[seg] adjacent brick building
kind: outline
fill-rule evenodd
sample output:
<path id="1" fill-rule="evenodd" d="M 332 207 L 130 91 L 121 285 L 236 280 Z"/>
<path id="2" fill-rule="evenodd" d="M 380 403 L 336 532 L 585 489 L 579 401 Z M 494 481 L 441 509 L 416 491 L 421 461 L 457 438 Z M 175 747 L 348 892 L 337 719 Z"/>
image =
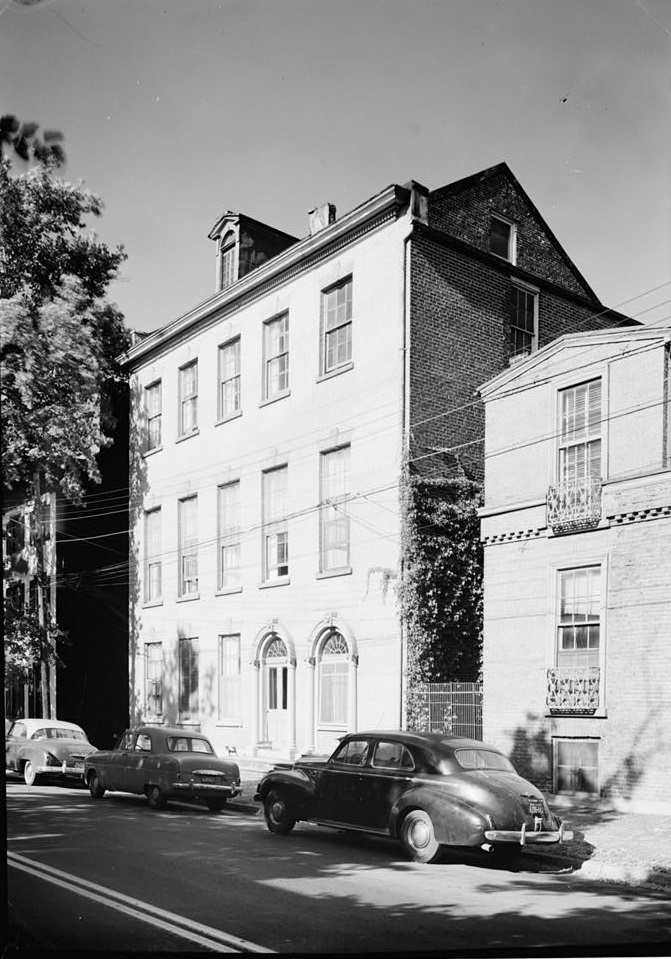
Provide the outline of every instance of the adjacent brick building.
<path id="1" fill-rule="evenodd" d="M 432 193 L 417 183 L 390 186 L 338 220 L 330 203 L 311 212 L 311 234 L 299 241 L 239 214 L 224 213 L 209 236 L 216 242 L 217 286 L 213 297 L 136 343 L 126 357 L 135 402 L 131 441 L 132 579 L 130 668 L 132 717 L 201 726 L 218 747 L 289 757 L 302 750 L 326 750 L 346 730 L 404 723 L 405 639 L 393 589 L 402 568 L 402 523 L 398 486 L 405 464 L 427 476 L 482 476 L 484 417 L 476 386 L 564 331 L 627 324 L 627 318 L 603 308 L 506 165 L 502 164 Z"/>
<path id="2" fill-rule="evenodd" d="M 494 378 L 480 390 L 486 406 L 485 505 L 481 515 L 485 558 L 484 589 L 484 736 L 510 753 L 518 768 L 548 791 L 605 796 L 643 811 L 671 811 L 671 644 L 671 423 L 670 330 L 640 328 L 564 335 L 538 353 Z"/>

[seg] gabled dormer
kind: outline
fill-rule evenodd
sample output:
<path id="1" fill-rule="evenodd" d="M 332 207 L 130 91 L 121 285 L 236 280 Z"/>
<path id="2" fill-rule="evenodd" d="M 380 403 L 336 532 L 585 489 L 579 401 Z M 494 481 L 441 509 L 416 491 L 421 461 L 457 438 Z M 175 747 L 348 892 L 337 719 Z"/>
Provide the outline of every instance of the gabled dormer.
<path id="1" fill-rule="evenodd" d="M 223 290 L 253 270 L 298 241 L 297 238 L 275 229 L 242 214 L 226 211 L 218 219 L 208 236 L 216 242 L 216 282 L 215 291 Z"/>

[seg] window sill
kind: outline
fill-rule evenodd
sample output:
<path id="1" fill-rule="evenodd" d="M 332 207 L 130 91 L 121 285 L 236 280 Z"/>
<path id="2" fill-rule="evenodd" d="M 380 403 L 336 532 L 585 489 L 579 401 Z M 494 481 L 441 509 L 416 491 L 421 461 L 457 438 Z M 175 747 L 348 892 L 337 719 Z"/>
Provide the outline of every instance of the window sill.
<path id="1" fill-rule="evenodd" d="M 263 399 L 259 404 L 259 408 L 265 407 L 281 400 L 291 395 L 291 390 L 287 389 L 270 397 Z"/>
<path id="2" fill-rule="evenodd" d="M 229 719 L 220 719 L 216 721 L 215 725 L 217 728 L 228 727 L 239 728 L 243 728 L 243 723 L 240 719 L 236 718 L 231 718 Z"/>
<path id="3" fill-rule="evenodd" d="M 142 604 L 143 609 L 159 607 L 163 606 L 163 598 L 155 600 L 147 601 Z"/>
<path id="4" fill-rule="evenodd" d="M 193 727 L 200 727 L 200 720 L 194 719 L 186 719 L 178 718 L 178 726 Z"/>
<path id="5" fill-rule="evenodd" d="M 215 596 L 223 596 L 237 594 L 243 591 L 243 586 L 234 586 L 236 587 L 221 588 L 215 592 Z"/>
<path id="6" fill-rule="evenodd" d="M 353 369 L 354 363 L 351 361 L 342 366 L 327 372 L 322 373 L 316 378 L 316 382 L 319 383 L 333 378 Z"/>
<path id="7" fill-rule="evenodd" d="M 195 593 L 191 593 L 176 597 L 176 603 L 182 603 L 199 600 L 200 596 L 199 592 Z"/>
<path id="8" fill-rule="evenodd" d="M 319 580 L 324 579 L 346 576 L 352 574 L 352 568 L 350 567 L 337 568 L 339 569 L 320 572 L 316 574 L 315 578 Z"/>
<path id="9" fill-rule="evenodd" d="M 290 576 L 285 576 L 275 579 L 262 582 L 258 585 L 258 589 L 264 589 L 271 588 L 288 585 L 290 584 Z"/>
<path id="10" fill-rule="evenodd" d="M 607 709 L 600 709 L 593 713 L 584 713 L 572 712 L 568 710 L 564 712 L 552 712 L 546 708 L 544 715 L 544 719 L 561 720 L 604 720 L 608 718 Z"/>
<path id="11" fill-rule="evenodd" d="M 148 724 L 157 725 L 164 725 L 164 719 L 162 715 L 157 716 L 153 716 L 149 714 L 145 717 L 144 722 Z"/>
<path id="12" fill-rule="evenodd" d="M 241 409 L 222 417 L 215 422 L 215 427 L 239 418 L 242 416 L 242 411 Z"/>
<path id="13" fill-rule="evenodd" d="M 157 446 L 150 449 L 145 450 L 142 454 L 143 458 L 149 457 L 162 451 L 164 446 L 161 444 Z"/>
<path id="14" fill-rule="evenodd" d="M 192 438 L 195 436 L 199 435 L 199 429 L 197 428 L 186 434 L 176 437 L 175 443 L 180 443 Z"/>

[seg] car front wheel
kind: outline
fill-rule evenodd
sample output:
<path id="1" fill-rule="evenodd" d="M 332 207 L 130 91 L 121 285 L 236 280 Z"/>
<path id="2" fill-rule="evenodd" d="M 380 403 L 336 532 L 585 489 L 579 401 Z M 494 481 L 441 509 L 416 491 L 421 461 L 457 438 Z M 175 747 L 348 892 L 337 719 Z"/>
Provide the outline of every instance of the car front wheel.
<path id="1" fill-rule="evenodd" d="M 440 845 L 436 839 L 432 822 L 430 816 L 422 810 L 412 810 L 403 819 L 400 830 L 400 840 L 405 851 L 411 860 L 422 863 L 428 863 L 436 859 L 441 849 Z"/>
<path id="2" fill-rule="evenodd" d="M 27 761 L 24 766 L 23 774 L 26 785 L 30 786 L 37 785 L 39 778 L 32 761 Z"/>
<path id="3" fill-rule="evenodd" d="M 160 787 L 155 785 L 148 787 L 147 792 L 148 804 L 152 810 L 160 810 L 165 808 L 167 801 L 165 796 Z"/>
<path id="4" fill-rule="evenodd" d="M 88 781 L 88 785 L 91 797 L 95 799 L 100 799 L 104 796 L 105 790 L 101 785 L 97 773 L 93 771 L 89 774 Z"/>
<path id="5" fill-rule="evenodd" d="M 286 835 L 295 827 L 296 820 L 291 814 L 290 809 L 285 791 L 281 790 L 271 790 L 266 797 L 264 803 L 264 810 L 267 826 L 272 833 Z"/>

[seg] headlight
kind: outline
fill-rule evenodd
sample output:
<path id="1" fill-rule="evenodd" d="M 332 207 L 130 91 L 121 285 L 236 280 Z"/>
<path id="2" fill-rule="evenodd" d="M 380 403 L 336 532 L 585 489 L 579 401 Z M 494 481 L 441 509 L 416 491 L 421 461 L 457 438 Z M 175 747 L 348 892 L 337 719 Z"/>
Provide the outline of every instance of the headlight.
<path id="1" fill-rule="evenodd" d="M 57 758 L 57 757 L 50 753 L 46 753 L 46 766 L 62 766 L 62 761 Z"/>

